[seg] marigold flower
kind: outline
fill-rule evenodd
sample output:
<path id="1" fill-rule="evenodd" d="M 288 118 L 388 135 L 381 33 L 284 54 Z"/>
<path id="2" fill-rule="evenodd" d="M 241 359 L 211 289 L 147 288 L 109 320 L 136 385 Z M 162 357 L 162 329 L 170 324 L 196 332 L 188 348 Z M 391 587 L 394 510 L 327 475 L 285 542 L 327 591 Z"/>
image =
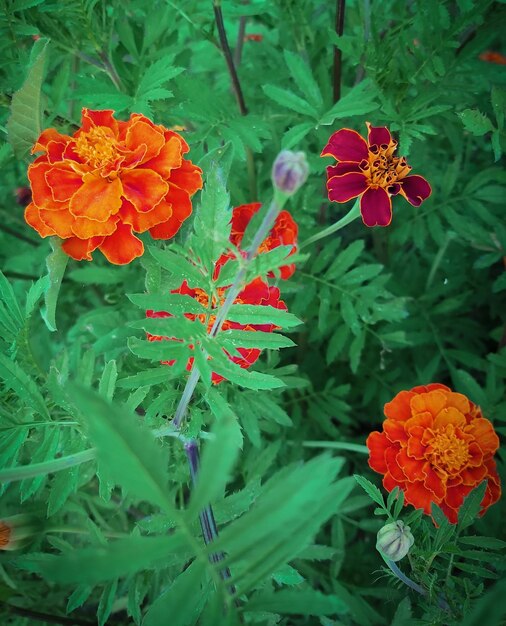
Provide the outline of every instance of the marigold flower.
<path id="1" fill-rule="evenodd" d="M 0 520 L 0 550 L 4 550 L 9 551 L 21 549 L 30 543 L 35 536 L 39 533 L 42 527 L 38 518 L 28 514 L 18 514 Z"/>
<path id="2" fill-rule="evenodd" d="M 321 156 L 333 156 L 338 162 L 335 166 L 327 166 L 327 185 L 329 201 L 343 203 L 360 196 L 360 209 L 363 221 L 366 226 L 388 226 L 392 218 L 392 208 L 391 197 L 400 194 L 412 205 L 417 207 L 431 195 L 431 187 L 425 179 L 418 175 L 408 175 L 411 170 L 404 157 L 393 156 L 398 145 L 386 127 L 374 127 L 367 121 L 368 133 L 368 141 L 352 129 L 342 129 L 334 133 L 323 150 Z"/>
<path id="3" fill-rule="evenodd" d="M 268 286 L 261 278 L 256 278 L 251 282 L 240 292 L 233 304 L 248 304 L 270 306 L 284 310 L 288 309 L 280 297 L 279 288 Z M 260 357 L 261 349 L 237 347 L 237 350 L 241 356 L 234 356 L 224 351 L 230 360 L 246 370 Z M 205 307 L 209 307 L 209 294 L 199 288 L 191 288 L 185 280 L 180 288 L 171 291 L 171 293 L 177 293 L 190 296 L 198 301 Z M 279 327 L 273 324 L 245 325 L 225 319 L 221 330 L 228 330 L 233 329 L 238 330 L 271 332 Z M 209 333 L 216 319 L 215 315 L 185 313 L 185 317 L 192 320 L 199 319 L 206 327 Z M 211 310 L 219 308 L 226 298 L 228 287 L 217 288 L 217 297 L 212 298 Z M 170 312 L 147 310 L 146 315 L 151 318 L 171 317 Z M 179 341 L 174 338 L 159 336 L 148 334 L 148 341 Z M 218 383 L 225 379 L 222 375 L 212 372 L 212 382 Z M 194 360 L 191 356 L 185 368 L 190 371 Z M 168 360 L 161 363 L 171 366 L 176 360 Z M 170 356 L 170 346 L 166 351 Z"/>
<path id="4" fill-rule="evenodd" d="M 262 243 L 259 249 L 259 254 L 267 252 L 279 246 L 292 245 L 292 249 L 288 256 L 290 256 L 296 252 L 297 248 L 297 244 L 298 226 L 288 211 L 284 210 L 279 213 L 268 236 Z M 232 214 L 230 240 L 240 251 L 245 256 L 246 252 L 241 250 L 241 245 L 246 229 L 254 215 L 258 212 L 261 207 L 261 203 L 250 203 L 233 208 Z M 280 267 L 280 274 L 282 279 L 287 279 L 292 276 L 295 270 L 295 263 Z M 220 269 L 229 259 L 234 258 L 233 253 L 228 253 L 221 256 L 216 265 L 215 279 Z M 269 272 L 268 277 L 274 277 L 274 272 Z"/>
<path id="5" fill-rule="evenodd" d="M 414 542 L 414 537 L 410 531 L 410 527 L 404 524 L 400 519 L 395 522 L 387 524 L 378 531 L 377 536 L 376 549 L 387 558 L 395 562 L 400 560 L 407 555 Z"/>
<path id="6" fill-rule="evenodd" d="M 498 52 L 488 50 L 484 52 L 479 55 L 479 59 L 486 62 L 502 65 L 506 65 L 506 56 Z"/>
<path id="7" fill-rule="evenodd" d="M 43 152 L 28 169 L 28 177 L 32 188 L 33 200 L 25 209 L 25 220 L 43 237 L 55 235 L 65 240 L 62 247 L 67 254 L 77 260 L 92 259 L 91 253 L 98 248 L 112 264 L 127 264 L 143 253 L 143 242 L 132 234 L 148 231 L 156 239 L 172 238 L 192 212 L 191 196 L 202 187 L 201 169 L 182 157 L 190 148 L 180 135 L 152 122 L 142 114 L 132 114 L 128 122 L 114 120 L 112 110 L 94 111 L 83 108 L 81 128 L 71 136 L 62 134 L 51 128 L 42 132 L 31 152 Z"/>
<path id="8" fill-rule="evenodd" d="M 481 504 L 480 516 L 499 499 L 501 492 L 500 481 L 493 456 L 499 445 L 499 440 L 490 421 L 483 417 L 481 410 L 464 395 L 453 392 L 446 386 L 435 383 L 400 392 L 393 400 L 385 405 L 384 411 L 387 418 L 383 423 L 383 432 L 371 432 L 366 442 L 370 453 L 369 464 L 372 469 L 384 475 L 383 485 L 387 491 L 392 491 L 397 485 L 404 493 L 406 502 L 430 515 L 432 502 L 438 504 L 451 523 L 456 523 L 459 509 L 467 495 L 483 481 L 487 480 L 487 488 Z"/>

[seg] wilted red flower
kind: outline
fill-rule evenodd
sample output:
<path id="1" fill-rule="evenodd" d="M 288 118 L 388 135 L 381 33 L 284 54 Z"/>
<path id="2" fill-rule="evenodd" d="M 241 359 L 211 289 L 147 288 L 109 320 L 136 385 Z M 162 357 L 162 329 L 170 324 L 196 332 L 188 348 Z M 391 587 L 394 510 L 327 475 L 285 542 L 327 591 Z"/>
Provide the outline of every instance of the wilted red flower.
<path id="1" fill-rule="evenodd" d="M 52 128 L 43 131 L 31 152 L 43 152 L 27 170 L 34 200 L 25 210 L 25 220 L 43 237 L 54 235 L 64 239 L 63 250 L 75 260 L 92 259 L 91 254 L 97 247 L 113 264 L 126 264 L 143 253 L 143 243 L 132 233 L 149 231 L 156 240 L 172 238 L 192 211 L 191 196 L 202 187 L 201 170 L 182 156 L 190 149 L 184 139 L 178 134 L 152 122 L 142 114 L 132 114 L 128 122 L 116 121 L 112 110 L 94 111 L 83 108 L 81 128 L 72 136 L 64 135 Z"/>
<path id="2" fill-rule="evenodd" d="M 297 243 L 298 227 L 288 211 L 282 210 L 279 214 L 268 236 L 262 243 L 259 249 L 260 254 L 271 250 L 279 246 L 292 245 L 292 249 L 288 256 L 290 256 L 296 252 L 297 248 Z M 250 203 L 233 208 L 231 223 L 230 241 L 240 250 L 242 241 L 247 227 L 254 215 L 258 212 L 261 207 L 261 203 Z M 280 268 L 281 279 L 287 279 L 292 276 L 295 270 L 295 264 L 290 264 Z M 221 256 L 216 265 L 218 271 L 224 264 L 228 260 L 235 257 L 232 252 Z M 267 276 L 274 277 L 272 272 Z M 243 250 L 242 254 L 246 254 Z"/>
<path id="3" fill-rule="evenodd" d="M 487 480 L 487 488 L 481 504 L 481 515 L 500 498 L 501 491 L 500 482 L 493 457 L 500 443 L 491 422 L 483 417 L 480 409 L 465 396 L 451 391 L 448 387 L 439 384 L 416 387 L 409 391 L 402 391 L 390 402 L 385 405 L 384 411 L 387 418 L 383 423 L 383 432 L 372 432 L 366 442 L 370 452 L 369 464 L 372 469 L 384 475 L 383 486 L 390 492 L 397 486 L 404 492 L 406 502 L 430 515 L 432 502 L 439 505 L 451 523 L 456 523 L 459 509 L 467 495 L 483 481 Z"/>
<path id="4" fill-rule="evenodd" d="M 502 65 L 506 65 L 506 56 L 498 52 L 492 51 L 485 51 L 479 55 L 479 59 L 487 62 Z"/>
<path id="5" fill-rule="evenodd" d="M 0 550 L 4 550 L 9 551 L 21 549 L 27 546 L 40 531 L 41 527 L 40 521 L 35 516 L 28 514 L 18 514 L 0 520 Z"/>
<path id="6" fill-rule="evenodd" d="M 261 42 L 263 39 L 263 35 L 259 34 L 246 34 L 244 37 L 244 42 L 250 41 Z"/>
<path id="7" fill-rule="evenodd" d="M 283 310 L 287 308 L 285 304 L 280 298 L 279 288 L 268 286 L 261 278 L 256 278 L 241 291 L 235 300 L 233 304 L 246 304 L 270 306 Z M 261 349 L 237 347 L 237 351 L 241 354 L 241 357 L 231 355 L 225 351 L 228 358 L 242 368 L 247 369 L 257 360 L 261 353 Z M 253 325 L 244 325 L 226 319 L 222 326 L 222 331 L 233 329 L 239 330 L 271 332 L 279 327 L 273 324 Z M 190 288 L 185 280 L 180 288 L 171 292 L 190 296 L 198 301 L 205 307 L 209 307 L 209 295 L 200 288 Z M 192 320 L 199 319 L 206 327 L 209 333 L 215 321 L 215 315 L 185 313 L 185 317 Z M 228 287 L 217 288 L 217 297 L 212 297 L 212 309 L 218 309 L 226 298 Z M 152 318 L 171 317 L 170 313 L 163 311 L 147 311 L 146 316 Z M 148 341 L 155 341 L 165 340 L 169 342 L 179 340 L 172 338 L 148 334 Z M 212 382 L 218 383 L 225 379 L 220 374 L 212 372 Z M 193 356 L 188 361 L 186 370 L 190 370 L 193 364 Z M 168 360 L 161 363 L 168 365 L 173 365 L 175 360 Z M 170 356 L 170 345 L 166 351 Z"/>
<path id="8" fill-rule="evenodd" d="M 392 218 L 392 208 L 391 197 L 400 194 L 414 206 L 419 206 L 431 193 L 431 187 L 425 179 L 418 175 L 408 176 L 411 168 L 407 163 L 405 157 L 394 157 L 397 144 L 386 127 L 374 127 L 367 121 L 368 133 L 367 141 L 355 131 L 350 129 L 342 129 L 334 133 L 323 150 L 320 156 L 333 156 L 338 162 L 336 166 L 327 166 L 327 186 L 329 200 L 340 203 L 346 202 L 354 198 L 360 197 L 360 209 L 363 221 L 366 226 L 388 226 Z"/>

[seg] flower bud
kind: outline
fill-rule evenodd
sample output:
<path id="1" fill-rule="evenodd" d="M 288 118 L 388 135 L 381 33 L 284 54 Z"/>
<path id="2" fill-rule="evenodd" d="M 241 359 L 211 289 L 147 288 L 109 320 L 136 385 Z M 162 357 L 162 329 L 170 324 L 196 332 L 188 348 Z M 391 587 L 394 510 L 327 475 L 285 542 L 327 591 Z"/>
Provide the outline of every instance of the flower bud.
<path id="1" fill-rule="evenodd" d="M 272 179 L 275 188 L 285 194 L 291 196 L 302 186 L 308 177 L 309 167 L 304 152 L 294 152 L 287 150 L 283 150 L 278 155 L 273 165 L 272 172 Z"/>
<path id="2" fill-rule="evenodd" d="M 26 514 L 20 514 L 14 516 L 8 517 L 0 520 L 0 550 L 17 550 L 22 548 L 29 544 L 36 535 L 40 533 L 41 527 L 40 521 L 35 516 Z"/>
<path id="3" fill-rule="evenodd" d="M 402 521 L 398 521 L 388 524 L 381 528 L 377 534 L 377 538 L 376 549 L 385 557 L 395 562 L 400 560 L 407 555 L 414 542 L 414 538 L 410 531 L 410 527 L 405 525 Z"/>

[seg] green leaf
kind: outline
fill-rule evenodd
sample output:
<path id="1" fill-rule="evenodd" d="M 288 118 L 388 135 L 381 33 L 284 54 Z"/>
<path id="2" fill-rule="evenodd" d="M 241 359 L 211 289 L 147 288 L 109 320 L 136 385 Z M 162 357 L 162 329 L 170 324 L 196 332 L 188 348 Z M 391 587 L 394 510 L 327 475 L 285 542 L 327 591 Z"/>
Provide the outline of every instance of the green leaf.
<path id="1" fill-rule="evenodd" d="M 52 332 L 57 330 L 55 318 L 57 301 L 63 277 L 69 258 L 61 248 L 62 240 L 56 237 L 51 237 L 50 242 L 53 251 L 46 257 L 46 264 L 48 271 L 49 281 L 49 285 L 44 297 L 45 307 L 42 311 L 42 316 L 48 329 Z"/>
<path id="2" fill-rule="evenodd" d="M 0 270 L 0 322 L 10 334 L 13 341 L 23 326 L 25 320 L 18 302 L 10 283 Z"/>
<path id="3" fill-rule="evenodd" d="M 167 380 L 179 375 L 182 370 L 178 368 L 178 364 L 184 369 L 187 360 L 190 355 L 190 351 L 188 347 L 180 342 L 174 341 L 164 341 L 166 340 L 155 341 L 141 340 L 135 337 L 128 338 L 128 347 L 133 354 L 141 358 L 149 359 L 155 361 L 169 361 L 175 359 L 177 363 L 167 370 L 166 377 Z"/>
<path id="4" fill-rule="evenodd" d="M 136 499 L 152 502 L 171 514 L 175 511 L 168 492 L 167 456 L 167 448 L 164 453 L 148 428 L 140 423 L 139 419 L 125 408 L 106 401 L 96 392 L 74 383 L 68 385 L 70 395 L 82 414 L 89 429 L 90 437 L 96 446 L 98 462 L 104 466 L 108 474 L 115 482 L 123 487 Z"/>
<path id="5" fill-rule="evenodd" d="M 292 91 L 272 85 L 264 85 L 262 88 L 266 96 L 275 102 L 302 115 L 317 119 L 318 113 L 317 109 L 312 105 L 302 98 L 296 95 Z"/>
<path id="6" fill-rule="evenodd" d="M 369 496 L 374 502 L 384 509 L 385 509 L 385 504 L 383 496 L 379 488 L 367 479 L 359 475 L 355 474 L 353 476 L 356 481 Z"/>
<path id="7" fill-rule="evenodd" d="M 288 338 L 276 333 L 257 331 L 254 332 L 245 330 L 226 330 L 219 333 L 219 341 L 223 348 L 230 352 L 229 348 L 236 347 L 277 349 L 296 346 L 294 342 Z"/>
<path id="8" fill-rule="evenodd" d="M 239 447 L 237 441 L 238 424 L 232 416 L 227 419 L 216 421 L 212 431 L 212 438 L 205 442 L 200 469 L 196 478 L 196 484 L 189 504 L 189 516 L 195 516 L 206 506 L 214 501 L 224 490 L 227 483 L 231 477 L 231 473 L 239 453 Z"/>
<path id="9" fill-rule="evenodd" d="M 473 536 L 469 536 L 465 537 L 461 537 L 458 539 L 459 543 L 460 543 L 486 549 L 495 550 L 502 550 L 506 548 L 506 541 L 491 537 Z"/>
<path id="10" fill-rule="evenodd" d="M 263 611 L 282 614 L 295 614 L 316 616 L 320 616 L 341 614 L 347 612 L 347 607 L 340 599 L 334 596 L 326 595 L 318 591 L 311 589 L 299 589 L 294 590 L 288 589 L 275 592 L 261 592 L 254 595 L 248 603 L 248 611 Z"/>
<path id="11" fill-rule="evenodd" d="M 142 387 L 148 387 L 159 384 L 162 384 L 171 378 L 171 373 L 165 364 L 161 367 L 144 370 L 136 374 L 117 380 L 117 387 L 128 389 L 136 389 Z"/>
<path id="12" fill-rule="evenodd" d="M 0 354 L 0 378 L 4 381 L 6 389 L 12 389 L 23 403 L 33 408 L 39 414 L 48 420 L 50 419 L 46 404 L 40 392 L 36 383 L 14 362 L 2 354 Z"/>
<path id="13" fill-rule="evenodd" d="M 97 611 L 98 626 L 104 626 L 112 610 L 114 601 L 115 600 L 118 584 L 118 580 L 113 580 L 108 583 L 103 590 L 100 599 Z"/>
<path id="14" fill-rule="evenodd" d="M 181 294 L 157 294 L 150 293 L 146 294 L 127 294 L 127 296 L 132 303 L 145 310 L 164 311 L 176 316 L 186 313 L 199 314 L 204 314 L 208 312 L 206 308 L 197 300 L 189 295 Z"/>
<path id="15" fill-rule="evenodd" d="M 118 373 L 117 369 L 116 360 L 112 360 L 107 362 L 104 368 L 99 384 L 99 393 L 106 399 L 110 401 L 113 397 Z"/>
<path id="16" fill-rule="evenodd" d="M 46 554 L 39 558 L 35 555 L 28 555 L 17 560 L 19 567 L 38 574 L 49 580 L 63 584 L 86 584 L 95 585 L 115 578 L 127 576 L 144 569 L 168 566 L 172 563 L 183 561 L 188 552 L 188 548 L 185 539 L 178 532 L 167 536 L 153 537 L 145 537 L 133 536 L 123 539 L 119 539 L 98 547 L 89 547 L 81 549 L 76 549 L 61 556 L 57 556 Z"/>
<path id="17" fill-rule="evenodd" d="M 11 115 L 7 123 L 8 140 L 13 147 L 15 155 L 20 159 L 25 157 L 35 143 L 41 132 L 41 90 L 47 51 L 48 40 L 39 40 L 34 45 L 33 51 L 36 55 L 33 59 L 24 83 L 20 89 L 13 95 L 11 106 Z"/>
<path id="18" fill-rule="evenodd" d="M 328 112 L 323 115 L 319 121 L 319 125 L 331 125 L 338 119 L 363 115 L 379 108 L 379 104 L 376 100 L 376 89 L 371 80 L 365 79 L 356 85 L 333 106 Z"/>
<path id="19" fill-rule="evenodd" d="M 465 109 L 459 116 L 466 130 L 477 136 L 481 136 L 493 130 L 493 125 L 487 116 L 476 109 Z"/>
<path id="20" fill-rule="evenodd" d="M 173 276 L 175 283 L 173 288 L 178 288 L 185 279 L 192 288 L 198 287 L 207 289 L 209 281 L 199 268 L 180 253 L 173 251 L 176 247 L 172 245 L 170 250 L 166 249 L 162 250 L 153 246 L 149 247 L 149 252 L 158 263 L 165 269 L 169 270 Z"/>
<path id="21" fill-rule="evenodd" d="M 311 70 L 307 64 L 300 56 L 285 49 L 284 57 L 291 74 L 301 92 L 306 96 L 308 100 L 315 108 L 320 109 L 323 103 L 323 99 L 318 85 L 314 79 Z"/>
<path id="22" fill-rule="evenodd" d="M 292 328 L 302 324 L 302 321 L 294 315 L 284 310 L 278 309 L 269 305 L 256 305 L 234 304 L 227 315 L 227 319 L 245 325 L 249 324 L 254 325 L 273 324 L 282 328 Z"/>
<path id="23" fill-rule="evenodd" d="M 472 524 L 480 511 L 482 501 L 487 487 L 487 481 L 483 481 L 480 485 L 473 489 L 465 499 L 458 512 L 458 526 L 459 532 Z"/>
<path id="24" fill-rule="evenodd" d="M 287 131 L 283 137 L 281 145 L 283 149 L 291 149 L 299 144 L 314 127 L 314 123 L 310 122 L 303 122 L 305 123 L 298 124 L 292 127 Z"/>
<path id="25" fill-rule="evenodd" d="M 361 355 L 365 345 L 366 333 L 365 331 L 357 335 L 353 340 L 350 346 L 350 365 L 351 369 L 354 374 L 357 372 L 360 362 Z"/>
<path id="26" fill-rule="evenodd" d="M 189 626 L 195 624 L 206 602 L 209 589 L 207 585 L 203 591 L 200 586 L 204 576 L 203 565 L 195 560 L 183 573 L 179 575 L 171 585 L 160 595 L 156 599 L 149 608 L 142 623 L 142 626 L 159 626 L 167 622 L 168 615 L 170 617 L 170 626 Z"/>

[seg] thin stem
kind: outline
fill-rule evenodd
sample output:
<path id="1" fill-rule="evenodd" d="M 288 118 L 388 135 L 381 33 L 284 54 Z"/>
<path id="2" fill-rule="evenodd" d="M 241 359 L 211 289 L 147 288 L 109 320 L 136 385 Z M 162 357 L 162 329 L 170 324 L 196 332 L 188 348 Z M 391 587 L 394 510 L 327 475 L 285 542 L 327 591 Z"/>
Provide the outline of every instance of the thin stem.
<path id="1" fill-rule="evenodd" d="M 214 0 L 213 6 L 220 43 L 228 68 L 231 79 L 234 93 L 242 116 L 247 114 L 247 109 L 239 80 L 225 30 L 220 0 Z"/>
<path id="2" fill-rule="evenodd" d="M 454 232 L 451 231 L 447 233 L 445 240 L 440 248 L 437 253 L 435 257 L 426 282 L 426 286 L 425 290 L 428 291 L 431 286 L 436 273 L 442 261 L 447 249 L 449 244 L 454 239 L 456 235 Z"/>
<path id="3" fill-rule="evenodd" d="M 419 585 L 406 575 L 400 570 L 396 563 L 389 559 L 383 557 L 386 564 L 395 576 L 402 582 L 407 586 L 421 595 L 427 598 L 428 594 L 427 590 Z M 440 608 L 446 611 L 451 610 L 446 600 L 442 594 L 440 594 L 437 601 Z"/>
<path id="4" fill-rule="evenodd" d="M 28 609 L 7 604 L 8 611 L 13 614 L 29 618 L 32 620 L 53 624 L 58 624 L 72 626 L 93 626 L 95 622 L 92 622 L 73 617 L 60 616 L 38 612 Z"/>
<path id="5" fill-rule="evenodd" d="M 369 454 L 369 449 L 364 445 L 345 442 L 338 442 L 316 441 L 304 441 L 303 444 L 304 447 L 313 448 L 325 448 L 330 449 L 345 450 L 365 454 Z"/>
<path id="6" fill-rule="evenodd" d="M 96 456 L 96 449 L 92 448 L 77 453 L 44 462 L 4 469 L 0 470 L 0 483 L 15 481 L 60 471 L 94 459 Z"/>
<path id="7" fill-rule="evenodd" d="M 346 215 L 338 221 L 327 228 L 317 233 L 300 244 L 299 248 L 301 249 L 334 233 L 341 229 L 350 223 L 360 215 L 360 204 L 358 198 L 354 205 Z"/>
<path id="8" fill-rule="evenodd" d="M 334 102 L 336 102 L 340 99 L 341 93 L 342 56 L 341 50 L 335 45 L 334 50 L 333 84 L 333 92 Z M 343 35 L 344 25 L 345 0 L 336 0 L 336 16 L 335 29 L 336 33 L 339 37 Z"/>
<path id="9" fill-rule="evenodd" d="M 237 68 L 240 65 L 244 40 L 245 32 L 245 28 L 247 20 L 247 16 L 241 16 L 239 22 L 239 26 L 237 39 L 236 46 L 234 52 L 234 63 Z"/>

